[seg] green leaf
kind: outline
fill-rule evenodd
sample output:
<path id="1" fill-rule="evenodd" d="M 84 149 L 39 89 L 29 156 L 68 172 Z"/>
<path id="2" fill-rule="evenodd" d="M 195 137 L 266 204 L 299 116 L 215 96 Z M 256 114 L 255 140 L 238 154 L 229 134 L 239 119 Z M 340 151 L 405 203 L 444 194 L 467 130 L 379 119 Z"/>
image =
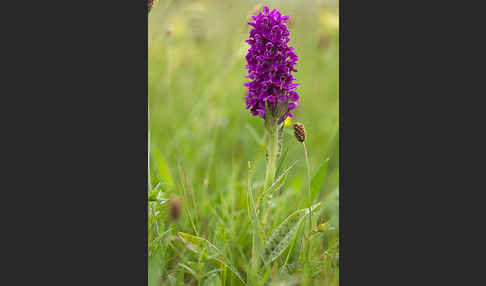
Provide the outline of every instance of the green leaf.
<path id="1" fill-rule="evenodd" d="M 165 235 L 171 231 L 173 229 L 171 228 L 161 234 L 156 238 L 152 241 L 149 247 L 154 247 L 156 243 L 157 243 L 163 239 Z"/>
<path id="2" fill-rule="evenodd" d="M 265 264 L 269 264 L 277 258 L 283 253 L 290 243 L 294 235 L 300 224 L 309 213 L 309 208 L 307 208 L 296 211 L 289 216 L 275 229 L 270 237 L 266 243 L 263 255 L 263 260 Z M 311 207 L 311 211 L 313 211 L 319 207 L 321 203 L 317 203 Z"/>
<path id="3" fill-rule="evenodd" d="M 162 253 L 160 252 L 155 252 L 157 253 L 153 255 L 148 257 L 148 285 L 157 285 L 157 283 L 160 279 L 162 272 L 161 268 L 162 262 Z"/>
<path id="4" fill-rule="evenodd" d="M 314 176 L 311 181 L 311 200 L 313 203 L 322 187 L 326 176 L 329 159 L 330 158 L 326 158 Z"/>
<path id="5" fill-rule="evenodd" d="M 329 221 L 326 222 L 321 224 L 316 227 L 314 227 L 311 233 L 311 235 L 314 235 L 320 233 L 325 233 L 329 231 L 334 231 L 335 229 L 336 228 L 332 227 Z"/>
<path id="6" fill-rule="evenodd" d="M 210 275 L 205 279 L 204 278 L 203 286 L 218 286 L 222 285 L 219 275 L 217 273 L 213 273 Z M 218 269 L 216 269 L 212 271 L 221 271 Z"/>
<path id="7" fill-rule="evenodd" d="M 158 192 L 154 191 L 153 191 L 149 193 L 148 196 L 148 201 L 157 201 L 156 197 L 157 197 Z"/>
<path id="8" fill-rule="evenodd" d="M 258 203 L 263 203 L 263 202 L 266 198 L 268 196 L 275 191 L 280 189 L 283 185 L 284 184 L 288 174 L 288 171 L 299 161 L 296 161 L 291 165 L 274 181 L 270 187 L 262 192 L 259 196 L 257 200 Z M 261 202 L 259 201 L 264 200 Z"/>
<path id="9" fill-rule="evenodd" d="M 207 240 L 203 238 L 185 233 L 181 232 L 178 232 L 178 235 L 185 245 L 187 247 L 194 252 L 201 255 L 205 258 L 214 259 L 223 264 L 229 269 L 246 285 L 246 283 L 236 269 L 232 264 L 224 255 L 219 249 Z"/>
<path id="10" fill-rule="evenodd" d="M 174 181 L 169 168 L 164 159 L 162 155 L 156 147 L 154 146 L 152 152 L 159 174 L 162 180 L 166 185 L 168 189 L 172 189 L 174 186 Z"/>
<path id="11" fill-rule="evenodd" d="M 160 183 L 148 193 L 148 201 L 157 202 L 159 202 L 160 205 L 162 205 L 168 202 L 168 199 L 167 199 L 163 197 L 164 195 L 162 191 L 161 190 L 161 185 Z"/>
<path id="12" fill-rule="evenodd" d="M 189 266 L 185 264 L 181 263 L 178 263 L 179 266 L 185 269 L 193 276 L 199 278 L 199 276 L 196 271 Z"/>

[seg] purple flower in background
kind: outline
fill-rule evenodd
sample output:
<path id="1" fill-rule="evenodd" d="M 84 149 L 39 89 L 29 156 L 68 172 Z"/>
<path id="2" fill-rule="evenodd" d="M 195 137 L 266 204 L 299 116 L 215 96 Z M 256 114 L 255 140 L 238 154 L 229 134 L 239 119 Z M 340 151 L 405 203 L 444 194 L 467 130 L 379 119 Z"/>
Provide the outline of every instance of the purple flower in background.
<path id="1" fill-rule="evenodd" d="M 246 100 L 246 108 L 250 110 L 253 115 L 258 115 L 265 119 L 265 104 L 268 103 L 269 108 L 273 115 L 277 117 L 279 124 L 287 117 L 293 117 L 291 111 L 297 107 L 296 103 L 299 98 L 298 93 L 293 90 L 299 85 L 292 82 L 296 79 L 292 76 L 291 72 L 297 72 L 294 66 L 297 62 L 298 58 L 294 51 L 294 47 L 288 46 L 289 38 L 289 32 L 285 23 L 290 19 L 288 15 L 283 16 L 275 8 L 270 12 L 267 6 L 258 15 L 252 17 L 254 21 L 248 23 L 252 28 L 249 34 L 249 38 L 246 42 L 251 45 L 246 56 L 248 73 L 247 77 L 253 81 L 243 84 L 248 87 L 248 94 L 245 96 Z"/>

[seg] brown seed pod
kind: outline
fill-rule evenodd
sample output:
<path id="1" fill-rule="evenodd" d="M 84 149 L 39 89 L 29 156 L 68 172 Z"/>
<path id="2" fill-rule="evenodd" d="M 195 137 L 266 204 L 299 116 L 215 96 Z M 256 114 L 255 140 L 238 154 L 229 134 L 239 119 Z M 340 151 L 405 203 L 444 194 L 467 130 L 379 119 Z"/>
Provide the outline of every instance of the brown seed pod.
<path id="1" fill-rule="evenodd" d="M 169 206 L 168 204 L 169 213 L 171 220 L 176 220 L 180 217 L 182 205 L 181 207 L 181 201 L 179 197 L 174 195 L 169 200 Z"/>
<path id="2" fill-rule="evenodd" d="M 302 123 L 296 122 L 293 126 L 294 130 L 294 134 L 296 138 L 299 142 L 304 142 L 306 137 L 306 132 L 303 124 Z"/>
<path id="3" fill-rule="evenodd" d="M 148 12 L 150 12 L 153 6 L 157 1 L 158 0 L 148 0 Z"/>

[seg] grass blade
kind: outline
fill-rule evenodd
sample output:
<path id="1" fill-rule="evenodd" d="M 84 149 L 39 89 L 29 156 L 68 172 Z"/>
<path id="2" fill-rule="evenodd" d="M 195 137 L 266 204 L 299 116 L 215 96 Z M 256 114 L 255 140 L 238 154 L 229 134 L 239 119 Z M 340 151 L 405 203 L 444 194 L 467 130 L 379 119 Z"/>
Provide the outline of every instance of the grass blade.
<path id="1" fill-rule="evenodd" d="M 152 146 L 152 154 L 154 159 L 162 181 L 164 182 L 169 190 L 173 188 L 174 186 L 174 181 L 169 168 L 159 150 L 154 146 Z"/>
<path id="2" fill-rule="evenodd" d="M 206 239 L 181 232 L 178 232 L 178 235 L 188 248 L 197 254 L 201 254 L 205 257 L 211 258 L 216 260 L 225 265 L 229 269 L 246 285 L 246 283 L 236 269 L 232 264 L 223 254 L 220 250 Z"/>
<path id="3" fill-rule="evenodd" d="M 319 207 L 321 203 L 319 203 L 312 206 L 310 212 L 308 207 L 307 208 L 296 211 L 286 218 L 273 232 L 266 244 L 263 255 L 263 260 L 265 264 L 269 264 L 281 255 L 290 243 L 293 236 L 298 228 L 300 224 L 307 215 L 312 211 Z"/>
<path id="4" fill-rule="evenodd" d="M 163 239 L 166 234 L 170 232 L 173 228 L 171 228 L 161 234 L 156 238 L 152 241 L 150 247 L 154 247 L 154 245 Z"/>
<path id="5" fill-rule="evenodd" d="M 259 146 L 263 146 L 264 145 L 264 141 L 263 139 L 254 128 L 250 124 L 246 124 L 245 127 L 249 132 L 255 140 L 256 142 Z"/>

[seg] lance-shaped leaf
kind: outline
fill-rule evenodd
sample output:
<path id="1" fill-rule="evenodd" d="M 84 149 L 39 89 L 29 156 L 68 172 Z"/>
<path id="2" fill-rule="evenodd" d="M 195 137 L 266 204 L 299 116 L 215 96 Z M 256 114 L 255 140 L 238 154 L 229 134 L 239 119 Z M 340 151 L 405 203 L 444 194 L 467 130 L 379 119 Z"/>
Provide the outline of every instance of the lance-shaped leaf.
<path id="1" fill-rule="evenodd" d="M 258 204 L 262 203 L 260 201 L 264 200 L 273 192 L 280 189 L 283 185 L 289 171 L 297 162 L 296 160 L 292 165 L 291 165 L 274 181 L 270 187 L 262 192 L 259 196 L 257 200 Z"/>
<path id="2" fill-rule="evenodd" d="M 203 238 L 185 233 L 181 232 L 178 232 L 178 235 L 187 247 L 195 253 L 203 255 L 204 258 L 216 260 L 221 263 L 222 263 L 229 269 L 246 285 L 247 285 L 239 273 L 236 269 L 232 264 L 229 259 L 227 259 L 219 249 L 207 240 Z"/>
<path id="3" fill-rule="evenodd" d="M 287 247 L 290 243 L 294 234 L 297 230 L 300 224 L 309 213 L 309 208 L 307 208 L 296 211 L 289 216 L 275 229 L 270 237 L 266 243 L 263 255 L 263 260 L 265 264 L 269 264 L 282 254 Z M 311 207 L 311 211 L 313 211 L 319 207 L 321 203 L 317 203 Z"/>

